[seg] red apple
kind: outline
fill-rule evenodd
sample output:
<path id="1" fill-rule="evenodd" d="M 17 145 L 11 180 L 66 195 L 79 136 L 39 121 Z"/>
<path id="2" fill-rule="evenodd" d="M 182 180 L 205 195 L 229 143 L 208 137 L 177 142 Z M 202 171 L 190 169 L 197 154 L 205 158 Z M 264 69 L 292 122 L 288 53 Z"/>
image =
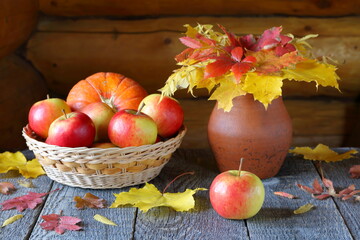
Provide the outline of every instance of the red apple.
<path id="1" fill-rule="evenodd" d="M 48 131 L 51 124 L 54 120 L 63 115 L 63 109 L 67 113 L 71 113 L 71 110 L 64 100 L 57 98 L 49 98 L 44 100 L 36 102 L 37 103 L 33 104 L 29 112 L 28 119 L 30 128 L 39 136 L 43 138 L 48 138 Z"/>
<path id="2" fill-rule="evenodd" d="M 263 205 L 265 194 L 263 183 L 255 174 L 246 171 L 242 171 L 236 170 L 229 170 L 216 176 L 211 185 L 209 191 L 210 197 L 210 201 L 215 211 L 221 216 L 228 219 L 246 219 L 256 215 Z"/>
<path id="3" fill-rule="evenodd" d="M 151 144 L 155 143 L 157 136 L 157 127 L 154 121 L 150 117 L 145 114 L 138 112 L 134 110 L 121 110 L 114 115 L 109 124 L 108 133 L 110 139 L 112 143 L 120 147 L 139 146 L 144 145 Z"/>
<path id="4" fill-rule="evenodd" d="M 108 134 L 108 126 L 111 119 L 115 113 L 115 110 L 108 105 L 108 104 L 101 102 L 96 102 L 88 105 L 84 107 L 81 111 L 82 112 L 89 116 L 92 120 L 95 126 L 96 130 L 95 142 L 105 142 L 109 141 Z"/>
<path id="5" fill-rule="evenodd" d="M 162 100 L 160 94 L 151 94 L 144 98 L 140 104 L 139 109 L 143 104 L 146 105 L 142 108 L 142 112 L 146 114 L 152 118 L 155 122 L 157 126 L 159 135 L 165 138 L 170 137 L 177 133 L 180 128 L 183 124 L 184 117 L 184 113 L 182 108 L 179 102 L 175 99 L 170 97 L 164 96 L 163 95 Z"/>
<path id="6" fill-rule="evenodd" d="M 95 127 L 91 119 L 85 114 L 81 112 L 73 112 L 63 115 L 58 118 L 50 125 L 48 137 L 46 140 L 46 143 L 63 147 L 86 147 L 91 146 L 94 140 L 95 134 Z"/>

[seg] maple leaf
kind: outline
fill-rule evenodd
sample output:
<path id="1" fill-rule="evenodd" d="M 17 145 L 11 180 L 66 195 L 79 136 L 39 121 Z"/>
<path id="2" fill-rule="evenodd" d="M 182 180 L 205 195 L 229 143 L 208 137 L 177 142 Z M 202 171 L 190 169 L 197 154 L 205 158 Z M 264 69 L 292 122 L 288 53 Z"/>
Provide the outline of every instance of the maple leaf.
<path id="1" fill-rule="evenodd" d="M 324 63 L 319 62 L 315 60 L 304 59 L 304 61 L 296 64 L 295 68 L 291 69 L 282 69 L 283 74 L 284 73 L 283 77 L 290 80 L 310 82 L 315 82 L 317 86 L 320 85 L 324 87 L 331 86 L 329 87 L 334 87 L 339 90 L 339 87 L 338 83 L 339 77 L 336 73 L 336 67 L 332 65 Z"/>
<path id="2" fill-rule="evenodd" d="M 75 195 L 74 200 L 76 203 L 76 208 L 80 209 L 84 209 L 85 207 L 92 208 L 104 208 L 106 203 L 106 200 L 100 198 L 90 193 L 86 193 L 82 198 L 80 196 L 76 196 Z"/>
<path id="3" fill-rule="evenodd" d="M 26 209 L 33 209 L 37 206 L 42 203 L 43 199 L 41 198 L 51 192 L 45 193 L 40 193 L 30 192 L 26 195 L 25 195 L 11 199 L 5 201 L 1 203 L 0 204 L 1 205 L 3 206 L 1 210 L 7 210 L 15 208 L 19 211 L 21 212 L 25 210 Z M 55 191 L 59 189 L 54 190 Z"/>
<path id="4" fill-rule="evenodd" d="M 258 100 L 263 104 L 265 108 L 275 99 L 282 95 L 281 88 L 283 84 L 283 78 L 279 76 L 262 76 L 255 73 L 247 73 L 244 82 L 242 89 L 245 92 L 253 94 L 254 100 Z"/>
<path id="5" fill-rule="evenodd" d="M 277 56 L 275 51 L 271 50 L 264 50 L 260 51 L 254 52 L 249 52 L 249 55 L 256 58 L 256 62 L 255 66 L 256 70 L 256 73 L 263 75 L 273 74 L 277 72 L 281 72 L 284 68 L 288 67 L 292 67 L 295 68 L 296 64 L 304 60 L 304 58 L 298 55 L 297 52 L 292 52 L 286 53 L 281 56 Z"/>
<path id="6" fill-rule="evenodd" d="M 134 206 L 134 207 L 138 207 L 141 211 L 146 212 L 150 209 L 155 207 L 164 206 L 170 207 L 177 211 L 187 211 L 195 207 L 195 201 L 193 195 L 198 191 L 207 189 L 201 188 L 193 189 L 186 189 L 186 191 L 181 193 L 166 193 L 162 194 L 153 184 L 146 183 L 144 187 L 139 189 L 133 188 L 130 189 L 129 192 L 122 192 L 118 194 L 113 194 L 116 198 L 110 207 L 111 208 L 115 208 L 124 205 L 130 204 Z"/>
<path id="7" fill-rule="evenodd" d="M 16 190 L 15 186 L 12 183 L 8 182 L 0 182 L 0 193 L 5 194 L 6 194 L 6 195 L 11 193 Z"/>
<path id="8" fill-rule="evenodd" d="M 242 85 L 234 83 L 233 76 L 229 75 L 226 77 L 228 77 L 227 81 L 222 81 L 211 95 L 208 100 L 217 100 L 218 107 L 219 109 L 221 108 L 225 110 L 223 111 L 230 111 L 233 105 L 232 101 L 235 96 L 239 96 L 247 94 L 242 90 Z"/>
<path id="9" fill-rule="evenodd" d="M 20 152 L 13 153 L 9 152 L 3 152 L 5 153 L 0 153 L 0 173 L 5 173 L 11 170 L 18 170 L 20 174 L 21 174 L 26 178 L 35 178 L 41 175 L 45 174 L 45 173 L 37 159 L 34 159 L 30 161 L 27 161 L 24 155 Z"/>
<path id="10" fill-rule="evenodd" d="M 315 160 L 329 162 L 334 162 L 341 161 L 345 159 L 352 158 L 352 154 L 355 154 L 359 152 L 355 150 L 350 150 L 342 154 L 338 154 L 338 153 L 332 150 L 327 146 L 323 144 L 318 144 L 313 150 L 309 147 L 296 147 L 288 152 L 296 154 L 300 155 L 303 155 L 304 159 L 311 160 Z"/>
<path id="11" fill-rule="evenodd" d="M 59 234 L 62 234 L 67 230 L 77 231 L 82 229 L 82 227 L 75 224 L 81 222 L 81 219 L 75 217 L 67 216 L 62 216 L 58 214 L 48 214 L 50 215 L 46 215 L 42 216 L 44 222 L 40 223 L 40 226 L 45 230 L 52 230 Z"/>
<path id="12" fill-rule="evenodd" d="M 360 165 L 355 165 L 351 167 L 349 171 L 350 174 L 352 178 L 360 178 Z"/>

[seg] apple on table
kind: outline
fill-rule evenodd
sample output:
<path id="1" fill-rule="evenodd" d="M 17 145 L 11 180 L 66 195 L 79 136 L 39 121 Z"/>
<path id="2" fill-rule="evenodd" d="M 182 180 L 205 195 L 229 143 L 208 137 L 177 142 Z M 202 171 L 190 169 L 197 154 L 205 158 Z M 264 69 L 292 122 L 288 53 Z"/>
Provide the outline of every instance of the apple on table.
<path id="1" fill-rule="evenodd" d="M 247 219 L 252 217 L 258 213 L 262 206 L 265 198 L 265 190 L 262 181 L 254 174 L 250 172 L 241 170 L 242 161 L 241 160 L 239 170 L 231 170 L 221 173 L 215 177 L 210 187 L 209 193 L 210 197 L 210 201 L 215 211 L 221 216 L 228 219 Z"/>
<path id="2" fill-rule="evenodd" d="M 55 145 L 63 147 L 88 147 L 92 145 L 94 140 L 96 131 L 93 123 L 89 116 L 84 113 L 80 112 L 72 112 L 67 114 L 65 113 L 54 121 L 50 126 L 49 131 L 48 137 L 45 142 L 48 144 Z"/>
<path id="3" fill-rule="evenodd" d="M 139 146 L 156 143 L 157 135 L 157 127 L 153 119 L 142 112 L 130 109 L 126 109 L 118 112 L 113 116 L 109 124 L 108 130 L 108 134 L 111 142 L 117 146 L 122 147 Z"/>
<path id="4" fill-rule="evenodd" d="M 39 136 L 45 139 L 48 137 L 49 128 L 52 122 L 59 117 L 63 115 L 63 111 L 70 114 L 71 110 L 65 101 L 59 98 L 49 98 L 39 101 L 32 105 L 29 112 L 28 116 L 28 120 L 30 128 Z"/>

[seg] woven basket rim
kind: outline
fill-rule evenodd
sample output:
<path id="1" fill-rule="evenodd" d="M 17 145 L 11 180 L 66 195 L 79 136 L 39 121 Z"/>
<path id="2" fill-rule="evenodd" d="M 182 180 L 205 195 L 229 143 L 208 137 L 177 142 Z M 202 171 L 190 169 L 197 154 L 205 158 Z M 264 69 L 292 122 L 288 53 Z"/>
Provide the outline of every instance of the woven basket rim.
<path id="1" fill-rule="evenodd" d="M 167 145 L 177 141 L 183 138 L 187 130 L 186 126 L 182 125 L 176 136 L 170 138 L 165 141 L 162 141 L 157 143 L 145 145 L 134 147 L 123 147 L 125 148 L 117 147 L 106 148 L 86 147 L 62 147 L 48 144 L 44 142 L 38 140 L 28 134 L 29 130 L 27 130 L 28 126 L 27 124 L 22 130 L 22 134 L 26 141 L 30 141 L 42 148 L 47 148 L 52 150 L 50 151 L 56 151 L 64 153 L 72 153 L 76 152 L 79 156 L 83 154 L 86 155 L 93 152 L 105 154 L 107 153 L 112 154 L 116 153 L 119 154 L 123 154 L 135 152 L 141 152 L 158 149 L 158 148 L 164 146 L 162 145 Z M 31 133 L 35 134 L 34 132 Z"/>

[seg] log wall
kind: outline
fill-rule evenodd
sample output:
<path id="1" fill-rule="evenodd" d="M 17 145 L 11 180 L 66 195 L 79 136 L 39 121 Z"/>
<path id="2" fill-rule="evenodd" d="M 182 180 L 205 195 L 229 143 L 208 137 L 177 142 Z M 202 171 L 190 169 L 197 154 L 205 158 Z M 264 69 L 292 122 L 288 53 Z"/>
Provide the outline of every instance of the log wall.
<path id="1" fill-rule="evenodd" d="M 140 82 L 151 94 L 163 86 L 166 79 L 176 67 L 174 58 L 184 47 L 178 40 L 184 31 L 183 24 L 221 24 L 237 34 L 260 34 L 265 29 L 275 26 L 283 26 L 283 32 L 301 36 L 313 33 L 319 34 L 318 38 L 308 41 L 313 45 L 315 56 L 326 55 L 338 62 L 341 92 L 328 88 L 317 87 L 313 84 L 285 81 L 283 92 L 285 103 L 292 118 L 294 129 L 294 146 L 305 145 L 313 146 L 321 142 L 332 146 L 360 146 L 359 106 L 360 80 L 360 2 L 356 0 L 307 0 L 285 1 L 275 0 L 261 1 L 239 0 L 181 0 L 128 1 L 106 0 L 101 1 L 91 0 L 39 0 L 39 8 L 41 16 L 31 36 L 19 53 L 32 64 L 33 68 L 43 76 L 49 92 L 54 95 L 65 97 L 70 88 L 78 81 L 96 72 L 104 71 L 119 72 Z M 185 123 L 189 130 L 182 146 L 189 148 L 201 148 L 208 147 L 206 129 L 207 121 L 215 102 L 206 100 L 208 93 L 202 90 L 196 91 L 197 99 L 183 90 L 176 93 L 175 97 L 179 99 L 185 109 Z"/>

